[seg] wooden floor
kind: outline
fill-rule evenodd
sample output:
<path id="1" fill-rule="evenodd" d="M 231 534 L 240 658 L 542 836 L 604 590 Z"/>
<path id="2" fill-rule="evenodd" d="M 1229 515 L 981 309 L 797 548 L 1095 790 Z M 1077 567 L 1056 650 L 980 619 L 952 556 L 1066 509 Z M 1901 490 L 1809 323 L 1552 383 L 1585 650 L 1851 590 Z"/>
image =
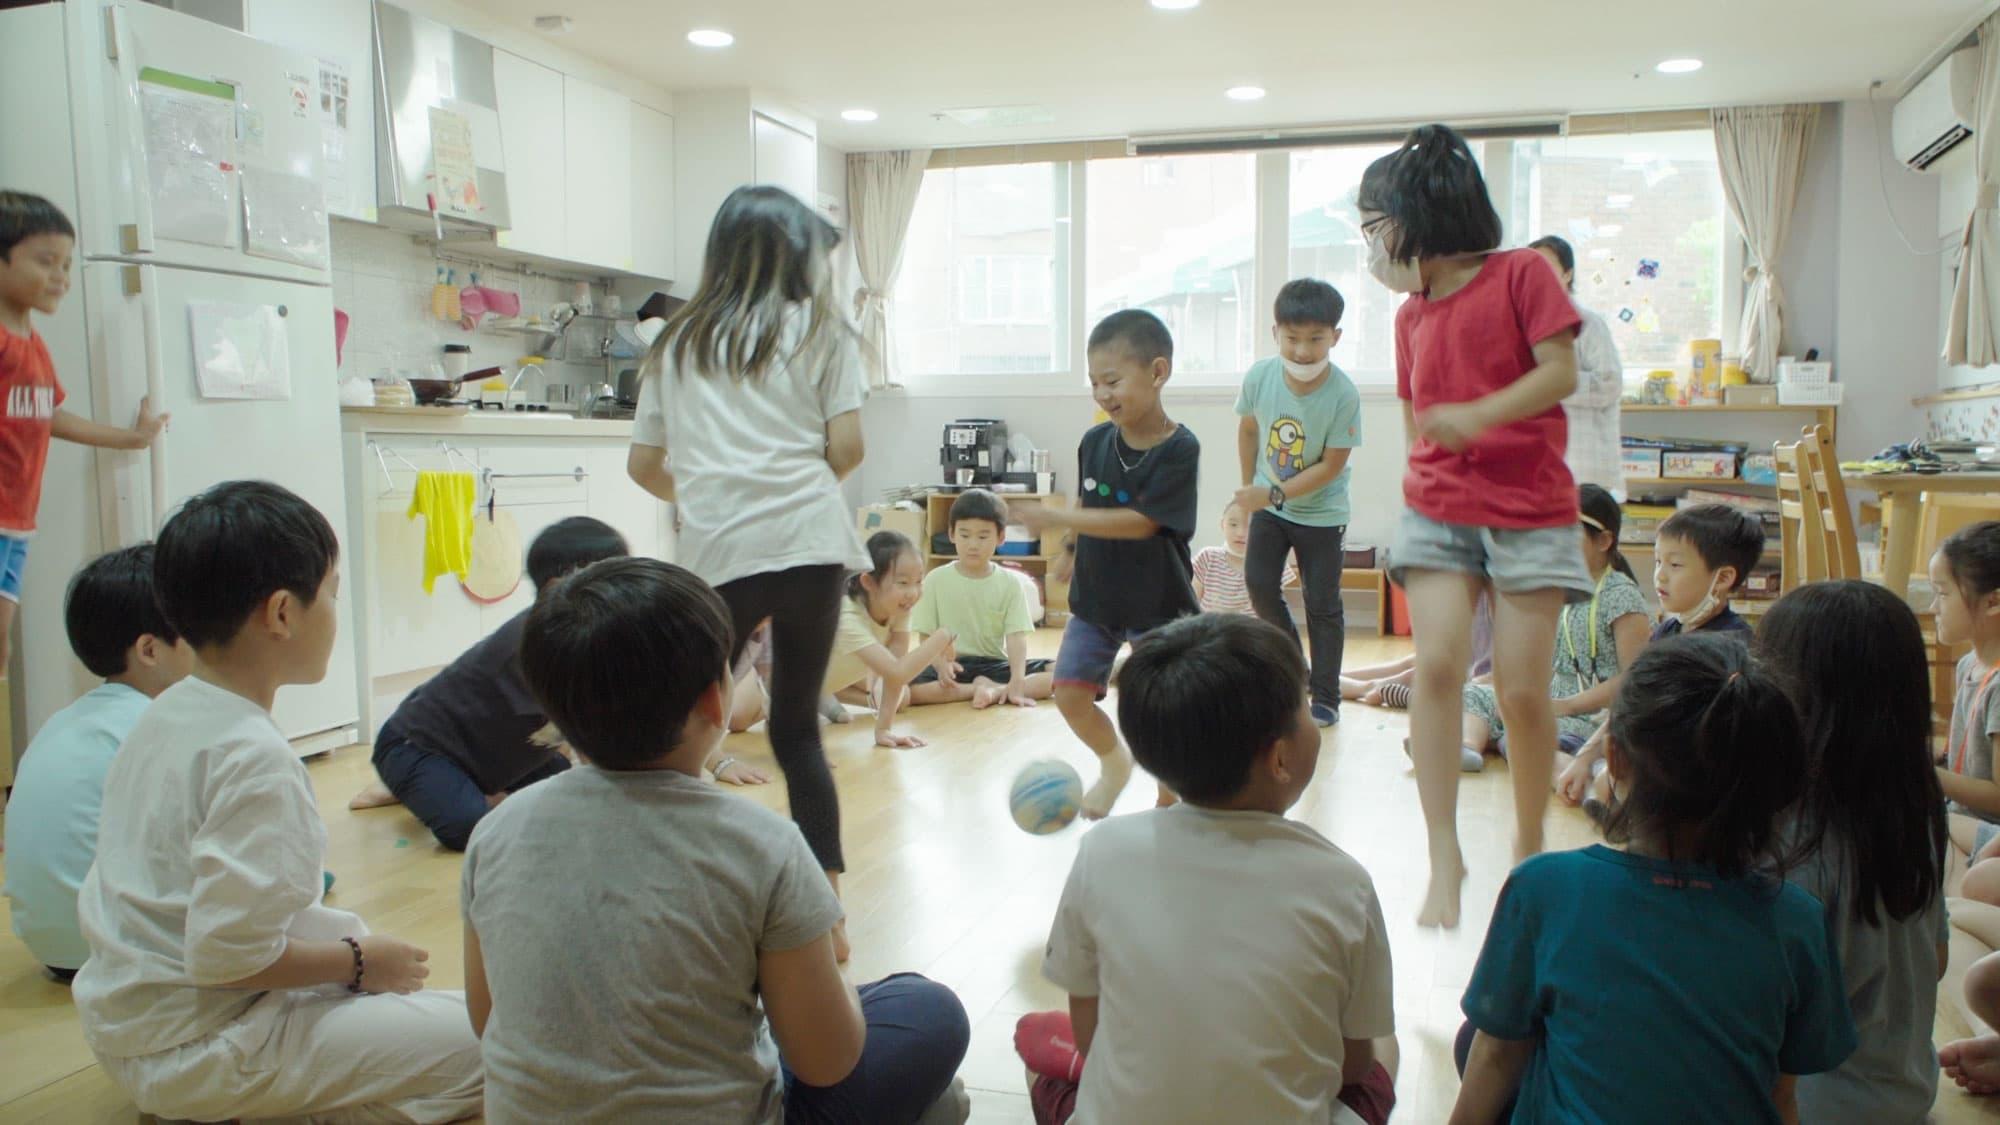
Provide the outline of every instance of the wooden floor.
<path id="1" fill-rule="evenodd" d="M 1040 757 L 1064 757 L 1090 777 L 1091 764 L 1053 707 L 978 713 L 957 705 L 918 710 L 902 724 L 932 744 L 909 752 L 873 749 L 869 719 L 827 731 L 827 746 L 841 791 L 849 871 L 843 883 L 854 949 L 852 976 L 859 982 L 900 970 L 918 970 L 955 988 L 973 1019 L 973 1041 L 961 1074 L 973 1094 L 973 1121 L 982 1125 L 1026 1125 L 1032 1121 L 1010 1040 L 1014 1022 L 1023 1012 L 1060 1006 L 1065 997 L 1039 977 L 1039 963 L 1050 919 L 1083 826 L 1041 839 L 1020 833 L 1006 814 L 1006 784 L 1023 763 Z M 1403 714 L 1351 706 L 1329 739 L 1314 785 L 1293 813 L 1357 857 L 1372 873 L 1391 927 L 1401 1058 L 1397 1121 L 1429 1124 L 1445 1120 L 1457 1088 L 1449 1046 L 1461 1019 L 1458 1005 L 1510 855 L 1511 802 L 1504 764 L 1465 780 L 1459 818 L 1471 870 L 1463 926 L 1450 934 L 1420 930 L 1413 924 L 1425 878 L 1422 826 L 1414 783 L 1400 745 L 1407 727 Z M 437 848 L 425 831 L 400 807 L 351 814 L 344 803 L 371 774 L 366 751 L 358 746 L 327 755 L 309 767 L 331 835 L 328 865 L 339 877 L 330 901 L 362 915 L 376 931 L 396 933 L 431 949 L 434 986 L 460 987 L 459 857 Z M 131 1122 L 135 1111 L 93 1063 L 65 989 L 46 981 L 8 927 L 0 927 L 0 1122 Z M 1944 1122 L 2000 1120 L 2000 1107 L 1961 1094 L 1947 1082 L 1934 1119 Z M 1595 838 L 1587 819 L 1559 806 L 1551 811 L 1550 848 L 1581 846 Z M 1354 636 L 1347 652 L 1351 665 L 1400 656 L 1408 642 Z M 760 731 L 731 738 L 730 752 L 775 772 Z M 1154 788 L 1141 776 L 1119 802 L 1120 813 L 1151 805 Z M 786 807 L 782 784 L 745 793 L 777 810 Z M 1941 1038 L 1964 1034 L 1948 1011 L 1938 1021 Z M 1036 654 L 1053 654 L 1054 632 L 1036 638 Z"/>

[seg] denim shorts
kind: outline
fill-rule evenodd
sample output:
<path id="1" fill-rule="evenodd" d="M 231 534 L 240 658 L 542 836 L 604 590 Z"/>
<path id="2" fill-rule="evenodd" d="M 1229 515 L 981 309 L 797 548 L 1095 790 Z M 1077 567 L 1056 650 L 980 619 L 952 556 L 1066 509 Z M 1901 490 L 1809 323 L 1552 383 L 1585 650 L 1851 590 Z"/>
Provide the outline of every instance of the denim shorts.
<path id="1" fill-rule="evenodd" d="M 1501 594 L 1519 594 L 1554 588 L 1565 590 L 1568 602 L 1586 602 L 1595 588 L 1582 555 L 1581 535 L 1577 524 L 1531 529 L 1502 529 L 1442 523 L 1406 508 L 1391 559 L 1390 579 L 1401 586 L 1410 570 L 1428 570 L 1461 573 L 1485 579 Z"/>
<path id="2" fill-rule="evenodd" d="M 1124 629 L 1103 627 L 1072 615 L 1065 627 L 1055 665 L 1053 680 L 1056 685 L 1077 684 L 1094 687 L 1098 699 L 1105 698 L 1113 665 L 1122 646 L 1143 636 L 1150 629 Z"/>
<path id="3" fill-rule="evenodd" d="M 24 572 L 30 541 L 27 536 L 9 533 L 0 533 L 0 597 L 18 604 L 21 599 Z"/>

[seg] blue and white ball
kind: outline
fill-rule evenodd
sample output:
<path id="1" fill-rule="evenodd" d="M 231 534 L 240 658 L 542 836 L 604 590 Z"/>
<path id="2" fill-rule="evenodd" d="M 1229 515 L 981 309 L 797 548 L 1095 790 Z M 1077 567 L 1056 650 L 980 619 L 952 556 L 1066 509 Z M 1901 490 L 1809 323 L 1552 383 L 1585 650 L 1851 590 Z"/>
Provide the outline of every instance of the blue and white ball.
<path id="1" fill-rule="evenodd" d="M 1012 784 L 1009 801 L 1013 819 L 1021 829 L 1032 834 L 1043 835 L 1057 832 L 1072 823 L 1080 813 L 1084 791 L 1080 777 L 1075 769 L 1064 761 L 1049 759 L 1030 763 L 1017 774 Z"/>

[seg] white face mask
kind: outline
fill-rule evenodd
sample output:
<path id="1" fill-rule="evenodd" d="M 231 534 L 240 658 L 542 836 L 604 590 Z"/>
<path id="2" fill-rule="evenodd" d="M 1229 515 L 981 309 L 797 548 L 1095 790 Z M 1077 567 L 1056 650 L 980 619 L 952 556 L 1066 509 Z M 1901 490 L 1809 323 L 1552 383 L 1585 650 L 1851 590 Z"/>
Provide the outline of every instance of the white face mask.
<path id="1" fill-rule="evenodd" d="M 1324 359 L 1313 364 L 1307 365 L 1297 364 L 1281 356 L 1280 358 L 1286 373 L 1294 379 L 1307 380 L 1317 377 L 1328 365 L 1328 361 Z"/>
<path id="2" fill-rule="evenodd" d="M 1378 281 L 1391 291 L 1401 293 L 1415 293 L 1422 290 L 1423 282 L 1417 261 L 1413 259 L 1396 260 L 1390 258 L 1383 238 L 1377 234 L 1368 236 L 1369 259 L 1367 264 L 1368 272 Z"/>
<path id="3" fill-rule="evenodd" d="M 1698 629 L 1720 613 L 1728 604 L 1728 591 L 1717 591 L 1716 584 L 1712 583 L 1710 588 L 1700 603 L 1688 612 L 1678 615 L 1684 630 Z"/>

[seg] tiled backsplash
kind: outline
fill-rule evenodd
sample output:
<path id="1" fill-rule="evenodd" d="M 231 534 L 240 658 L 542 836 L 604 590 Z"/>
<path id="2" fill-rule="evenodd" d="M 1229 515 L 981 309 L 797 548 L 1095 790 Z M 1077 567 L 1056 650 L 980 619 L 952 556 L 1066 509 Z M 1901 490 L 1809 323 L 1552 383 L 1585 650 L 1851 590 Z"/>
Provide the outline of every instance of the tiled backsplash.
<path id="1" fill-rule="evenodd" d="M 2000 397 L 1934 404 L 1927 411 L 1929 438 L 2000 443 Z"/>
<path id="2" fill-rule="evenodd" d="M 401 356 L 428 362 L 439 357 L 445 344 L 462 343 L 472 346 L 470 370 L 499 365 L 511 375 L 537 337 L 481 329 L 471 332 L 431 317 L 431 296 L 439 266 L 431 247 L 402 232 L 341 220 L 332 221 L 333 304 L 351 317 L 342 357 L 342 376 L 376 377 L 384 369 L 402 365 Z M 496 264 L 477 268 L 480 285 L 521 294 L 523 315 L 546 315 L 553 304 L 572 300 L 576 280 L 526 273 L 518 266 Z M 546 367 L 548 382 L 567 382 L 581 389 L 605 379 L 603 362 L 551 363 Z M 466 261 L 477 257 L 477 250 L 452 245 L 447 266 L 456 270 L 456 287 L 470 285 Z M 596 301 L 606 299 L 603 284 L 591 282 Z"/>

